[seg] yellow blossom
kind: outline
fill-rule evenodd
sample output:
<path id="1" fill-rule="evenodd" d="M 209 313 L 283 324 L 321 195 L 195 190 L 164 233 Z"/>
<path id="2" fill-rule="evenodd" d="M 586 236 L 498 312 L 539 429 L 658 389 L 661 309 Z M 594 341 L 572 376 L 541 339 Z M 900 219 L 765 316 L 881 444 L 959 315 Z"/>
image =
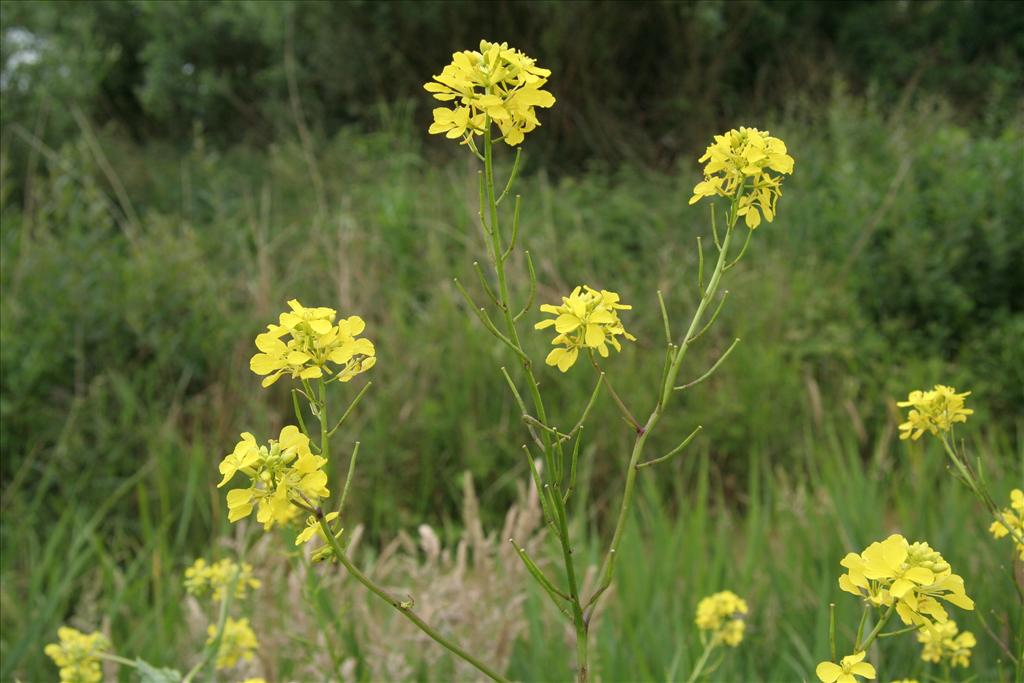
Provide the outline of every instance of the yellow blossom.
<path id="1" fill-rule="evenodd" d="M 819 663 L 816 669 L 816 674 L 822 683 L 856 683 L 858 676 L 868 679 L 875 679 L 876 671 L 871 664 L 863 661 L 867 653 L 862 651 L 844 657 L 839 664 L 828 661 Z"/>
<path id="2" fill-rule="evenodd" d="M 714 641 L 718 641 L 735 648 L 742 641 L 745 628 L 745 622 L 743 616 L 748 613 L 748 607 L 746 602 L 731 591 L 722 591 L 704 598 L 698 603 L 696 614 L 695 623 L 702 632 L 702 638 L 706 633 Z"/>
<path id="3" fill-rule="evenodd" d="M 59 627 L 58 632 L 59 642 L 46 645 L 44 649 L 45 655 L 51 658 L 58 667 L 61 683 L 99 683 L 103 678 L 99 654 L 111 647 L 108 639 L 102 634 L 98 632 L 86 634 L 69 627 Z"/>
<path id="4" fill-rule="evenodd" d="M 304 544 L 316 535 L 322 540 L 326 542 L 326 538 L 315 515 L 310 515 L 307 519 L 306 527 L 297 535 L 295 542 L 296 546 Z M 325 520 L 328 524 L 338 518 L 338 512 L 330 512 L 325 516 Z"/>
<path id="5" fill-rule="evenodd" d="M 966 594 L 963 580 L 959 575 L 953 574 L 950 566 L 939 553 L 923 542 L 909 543 L 902 535 L 892 535 L 883 541 L 873 543 L 860 554 L 848 553 L 840 563 L 848 572 L 839 578 L 839 588 L 864 599 L 876 606 L 894 606 L 903 623 L 925 625 L 945 622 L 948 616 L 939 599 L 968 610 L 973 609 L 974 603 Z"/>
<path id="6" fill-rule="evenodd" d="M 299 509 L 297 505 L 315 505 L 319 499 L 329 496 L 326 473 L 322 469 L 327 462 L 325 458 L 313 455 L 310 449 L 309 440 L 297 427 L 290 425 L 282 429 L 279 440 L 270 440 L 267 446 L 258 446 L 251 434 L 245 433 L 232 454 L 226 455 L 219 468 L 224 476 L 218 487 L 226 485 L 236 474 L 241 473 L 249 479 L 250 487 L 232 489 L 227 495 L 229 521 L 236 522 L 250 515 L 254 508 L 258 508 L 257 519 L 267 530 L 274 525 L 287 523 L 295 517 Z M 238 454 L 241 450 L 245 455 L 240 463 Z"/>
<path id="7" fill-rule="evenodd" d="M 968 631 L 960 632 L 954 620 L 949 620 L 942 624 L 935 624 L 924 627 L 917 632 L 917 639 L 923 645 L 921 658 L 925 661 L 936 663 L 945 663 L 955 667 L 959 666 L 965 668 L 970 666 L 971 649 L 976 645 L 976 640 L 973 634 Z"/>
<path id="8" fill-rule="evenodd" d="M 255 342 L 259 352 L 250 359 L 250 368 L 256 374 L 265 375 L 261 385 L 268 388 L 287 372 L 293 379 L 305 380 L 331 376 L 328 381 L 347 381 L 356 375 L 371 368 L 375 363 L 375 347 L 369 339 L 357 338 L 366 327 L 361 317 L 353 316 L 342 319 L 335 324 L 336 310 L 324 307 L 306 308 L 296 299 L 287 302 L 291 310 L 280 314 L 278 324 L 270 324 L 267 331 L 257 336 Z M 342 366 L 338 369 L 332 368 L 330 364 Z"/>
<path id="9" fill-rule="evenodd" d="M 215 662 L 215 668 L 219 670 L 232 668 L 241 660 L 248 661 L 253 658 L 253 654 L 258 646 L 258 641 L 246 618 L 236 620 L 228 616 L 225 622 L 219 645 Z M 216 640 L 217 628 L 216 624 L 211 624 L 207 630 L 208 636 L 207 645 L 211 644 Z"/>
<path id="10" fill-rule="evenodd" d="M 463 51 L 452 54 L 452 62 L 423 87 L 439 101 L 450 103 L 450 107 L 440 107 L 433 110 L 434 121 L 428 131 L 432 134 L 443 134 L 452 139 L 461 138 L 464 145 L 469 143 L 474 135 L 482 135 L 491 121 L 498 126 L 503 140 L 509 145 L 514 146 L 522 142 L 525 135 L 540 125 L 534 109 L 551 107 L 556 99 L 543 88 L 551 71 L 537 66 L 535 60 L 503 43 L 492 43 L 482 39 L 479 51 Z"/>
<path id="11" fill-rule="evenodd" d="M 776 203 L 781 194 L 782 175 L 772 175 L 770 171 L 787 175 L 793 173 L 794 161 L 788 153 L 785 143 L 767 132 L 751 128 L 741 127 L 714 137 L 714 141 L 698 161 L 705 164 L 704 179 L 695 186 L 689 203 L 694 204 L 703 197 L 716 196 L 738 198 L 737 215 L 744 217 L 746 225 L 751 229 L 758 228 L 762 219 L 772 223 L 776 210 Z"/>
<path id="12" fill-rule="evenodd" d="M 950 431 L 954 423 L 963 423 L 974 411 L 964 407 L 965 399 L 971 392 L 957 394 L 954 388 L 942 385 L 935 385 L 934 389 L 929 391 L 914 390 L 910 393 L 907 400 L 896 403 L 900 407 L 910 407 L 906 422 L 899 425 L 901 439 L 918 439 L 926 432 L 936 435 Z"/>
<path id="13" fill-rule="evenodd" d="M 541 311 L 555 315 L 554 319 L 547 319 L 537 323 L 534 329 L 543 329 L 554 326 L 557 334 L 551 344 L 561 347 L 551 350 L 546 359 L 547 365 L 556 366 L 564 373 L 575 363 L 581 349 L 596 349 L 603 358 L 609 355 L 607 346 L 611 345 L 616 351 L 621 351 L 621 345 L 617 337 L 621 336 L 629 341 L 635 341 L 635 337 L 626 331 L 618 317 L 617 310 L 630 310 L 631 306 L 620 303 L 618 294 L 605 290 L 598 290 L 585 285 L 576 287 L 568 297 L 563 297 L 561 306 L 546 304 L 540 306 Z"/>
<path id="14" fill-rule="evenodd" d="M 1011 493 L 1011 506 L 1001 510 L 1001 520 L 998 516 L 988 529 L 993 537 L 997 539 L 1010 535 L 1014 542 L 1021 560 L 1024 561 L 1024 544 L 1018 539 L 1024 539 L 1024 491 L 1015 488 Z"/>
<path id="15" fill-rule="evenodd" d="M 234 583 L 235 598 L 244 599 L 249 591 L 257 589 L 261 586 L 261 582 L 253 577 L 253 567 L 247 563 L 238 564 L 227 558 L 221 560 L 211 565 L 200 557 L 185 572 L 184 585 L 188 593 L 198 597 L 202 597 L 210 593 L 214 601 L 222 601 L 228 584 Z"/>

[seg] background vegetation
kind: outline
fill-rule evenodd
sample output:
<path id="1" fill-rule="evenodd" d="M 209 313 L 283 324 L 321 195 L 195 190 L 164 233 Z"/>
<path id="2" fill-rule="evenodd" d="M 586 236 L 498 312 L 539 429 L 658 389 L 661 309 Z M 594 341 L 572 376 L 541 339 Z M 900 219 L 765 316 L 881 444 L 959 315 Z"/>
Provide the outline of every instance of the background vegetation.
<path id="1" fill-rule="evenodd" d="M 665 447 L 699 423 L 706 429 L 692 455 L 648 479 L 618 592 L 601 621 L 596 664 L 604 680 L 669 680 L 693 659 L 692 611 L 701 595 L 727 586 L 749 597 L 750 637 L 721 672 L 723 680 L 796 680 L 827 654 L 827 603 L 835 600 L 848 625 L 854 608 L 834 584 L 842 555 L 894 530 L 929 541 L 960 569 L 994 636 L 972 615 L 958 620 L 978 635 L 975 674 L 994 681 L 1007 669 L 997 644 L 1023 616 L 1013 594 L 1009 545 L 985 538 L 986 516 L 946 474 L 939 449 L 897 442 L 895 401 L 912 388 L 943 382 L 974 391 L 968 434 L 1001 498 L 1024 480 L 1024 200 L 1023 29 L 1020 11 L 1003 3 L 767 3 L 630 4 L 12 3 L 3 4 L 0 229 L 0 439 L 2 443 L 0 679 L 47 680 L 55 673 L 40 651 L 62 621 L 108 630 L 121 651 L 167 665 L 187 659 L 198 637 L 181 597 L 180 570 L 232 535 L 215 481 L 216 464 L 244 428 L 268 434 L 289 418 L 286 390 L 263 391 L 247 367 L 254 335 L 291 297 L 364 315 L 380 356 L 371 388 L 347 437 L 364 445 L 352 514 L 365 525 L 365 562 L 402 530 L 427 522 L 452 544 L 466 531 L 462 471 L 474 473 L 483 528 L 497 530 L 525 475 L 521 428 L 497 368 L 510 360 L 467 315 L 450 277 L 466 278 L 480 257 L 471 158 L 425 134 L 430 104 L 419 86 L 457 50 L 484 36 L 507 39 L 552 68 L 557 105 L 527 144 L 523 182 L 525 242 L 537 261 L 543 302 L 581 281 L 616 288 L 635 307 L 627 324 L 641 340 L 608 364 L 620 394 L 646 409 L 659 374 L 657 288 L 678 320 L 695 304 L 695 237 L 706 230 L 706 213 L 685 204 L 697 175 L 696 156 L 711 134 L 738 124 L 757 125 L 786 140 L 797 162 L 777 223 L 759 228 L 716 332 L 693 351 L 688 368 L 699 373 L 738 335 L 744 340 L 715 378 L 681 400 L 674 425 L 656 436 Z M 629 435 L 610 403 L 599 404 L 586 456 L 590 527 L 575 530 L 583 552 L 594 553 L 617 498 Z M 536 681 L 566 666 L 548 606 L 530 598 L 511 653 L 509 675 Z M 369 678 L 368 627 L 352 616 L 360 594 L 310 620 Z M 594 381 L 581 367 L 566 377 L 546 375 L 563 417 L 577 413 Z M 312 646 L 295 640 L 262 663 L 270 677 L 301 677 Z M 916 645 L 908 637 L 875 659 L 894 677 L 921 672 Z M 257 627 L 294 619 L 297 604 L 277 604 L 254 616 Z M 431 658 L 413 667 L 411 677 L 443 679 L 451 663 Z M 289 576 L 266 559 L 264 576 Z"/>

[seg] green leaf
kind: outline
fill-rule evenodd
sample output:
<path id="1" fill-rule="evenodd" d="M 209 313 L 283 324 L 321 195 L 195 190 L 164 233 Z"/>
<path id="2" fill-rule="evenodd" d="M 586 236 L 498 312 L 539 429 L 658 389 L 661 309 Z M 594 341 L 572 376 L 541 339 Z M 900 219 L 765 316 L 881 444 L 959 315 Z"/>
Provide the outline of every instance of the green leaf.
<path id="1" fill-rule="evenodd" d="M 182 677 L 181 673 L 176 670 L 165 668 L 158 668 L 140 659 L 136 659 L 136 669 L 140 683 L 180 683 Z"/>

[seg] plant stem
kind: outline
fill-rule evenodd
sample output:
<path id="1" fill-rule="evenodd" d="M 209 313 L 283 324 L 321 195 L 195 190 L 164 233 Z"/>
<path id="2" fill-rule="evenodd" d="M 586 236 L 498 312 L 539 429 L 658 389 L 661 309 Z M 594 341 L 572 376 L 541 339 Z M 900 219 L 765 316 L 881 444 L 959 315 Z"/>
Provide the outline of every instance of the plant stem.
<path id="1" fill-rule="evenodd" d="M 523 350 L 512 311 L 504 265 L 507 256 L 502 241 L 495 188 L 493 165 L 493 144 L 491 132 L 491 122 L 489 116 L 485 121 L 484 144 L 485 190 L 490 219 L 491 256 L 495 271 L 499 304 L 505 323 L 507 335 L 522 363 L 537 419 L 545 425 L 549 422 L 531 362 Z M 588 636 L 588 624 L 585 618 L 579 595 L 579 586 L 575 568 L 566 515 L 564 498 L 560 483 L 555 478 L 554 458 L 562 460 L 564 455 L 560 440 L 553 438 L 549 432 L 541 430 L 546 465 L 544 475 L 555 494 L 550 497 L 556 524 L 556 533 L 561 549 L 577 642 L 577 682 L 583 683 L 587 680 Z"/>
<path id="2" fill-rule="evenodd" d="M 471 665 L 491 679 L 500 683 L 508 683 L 508 679 L 464 650 L 452 641 L 440 634 L 418 616 L 412 609 L 411 605 L 400 600 L 375 583 L 355 566 L 347 556 L 321 513 L 318 517 L 318 522 L 323 533 L 330 544 L 336 558 L 355 579 L 374 594 L 389 604 L 428 636 L 440 645 Z"/>
<path id="3" fill-rule="evenodd" d="M 599 575 L 603 578 L 600 586 L 587 603 L 588 612 L 592 613 L 600 597 L 610 585 L 613 578 L 618 548 L 627 522 L 642 454 L 648 436 L 660 419 L 672 394 L 674 385 L 694 333 L 698 330 L 709 303 L 717 293 L 726 262 L 730 244 L 737 218 L 738 197 L 733 200 L 730 216 L 715 268 L 686 332 L 683 336 L 668 371 L 663 379 L 658 402 L 645 424 L 638 431 L 629 461 L 620 510 L 611 542 Z"/>
<path id="4" fill-rule="evenodd" d="M 693 683 L 697 681 L 705 666 L 711 654 L 717 646 L 717 641 L 712 638 L 705 646 L 701 656 L 697 662 L 686 683 Z"/>

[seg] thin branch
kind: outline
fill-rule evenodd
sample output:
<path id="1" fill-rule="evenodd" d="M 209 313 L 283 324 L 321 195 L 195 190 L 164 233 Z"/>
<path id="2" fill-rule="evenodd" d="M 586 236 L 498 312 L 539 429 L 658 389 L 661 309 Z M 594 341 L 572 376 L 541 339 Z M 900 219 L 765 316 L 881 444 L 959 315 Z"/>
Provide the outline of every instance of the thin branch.
<path id="1" fill-rule="evenodd" d="M 336 424 L 327 434 L 328 437 L 332 436 L 344 423 L 356 406 L 373 383 L 372 381 L 368 381 L 352 401 Z"/>
<path id="2" fill-rule="evenodd" d="M 711 367 L 708 371 L 698 378 L 688 383 L 674 387 L 674 391 L 684 390 L 694 386 L 705 380 L 713 374 L 722 363 L 723 363 L 740 341 L 740 338 L 736 338 L 733 342 L 717 361 Z"/>
<path id="3" fill-rule="evenodd" d="M 535 299 L 537 288 L 537 279 L 532 257 L 528 250 L 524 252 L 527 265 L 529 277 L 529 288 L 527 301 L 520 312 L 513 318 L 513 322 L 516 322 L 529 311 L 533 304 Z"/>
<path id="4" fill-rule="evenodd" d="M 665 304 L 662 292 L 658 289 L 657 295 L 663 323 L 666 340 L 667 344 L 672 344 L 672 337 L 668 313 Z"/>
<path id="5" fill-rule="evenodd" d="M 520 145 L 516 150 L 516 155 L 511 172 L 505 187 L 495 201 L 496 206 L 500 204 L 509 191 L 517 176 L 519 168 L 522 150 Z"/>
<path id="6" fill-rule="evenodd" d="M 521 197 L 518 193 L 515 197 L 515 203 L 513 216 L 512 231 L 510 242 L 507 248 L 501 255 L 501 260 L 504 261 L 508 259 L 514 249 L 518 235 L 519 228 Z"/>
<path id="7" fill-rule="evenodd" d="M 691 343 L 697 340 L 707 332 L 715 322 L 724 305 L 725 301 L 729 294 L 729 290 L 723 290 L 722 297 L 708 322 L 704 325 L 700 331 L 686 341 L 686 343 Z"/>
<path id="8" fill-rule="evenodd" d="M 698 433 L 702 430 L 702 426 L 698 425 L 680 444 L 665 455 L 658 458 L 636 464 L 636 468 L 639 469 L 666 461 L 684 450 L 687 445 L 693 440 Z"/>
<path id="9" fill-rule="evenodd" d="M 481 267 L 478 261 L 474 261 L 473 266 L 477 274 L 482 287 L 493 303 L 500 308 L 501 304 L 488 283 Z"/>

